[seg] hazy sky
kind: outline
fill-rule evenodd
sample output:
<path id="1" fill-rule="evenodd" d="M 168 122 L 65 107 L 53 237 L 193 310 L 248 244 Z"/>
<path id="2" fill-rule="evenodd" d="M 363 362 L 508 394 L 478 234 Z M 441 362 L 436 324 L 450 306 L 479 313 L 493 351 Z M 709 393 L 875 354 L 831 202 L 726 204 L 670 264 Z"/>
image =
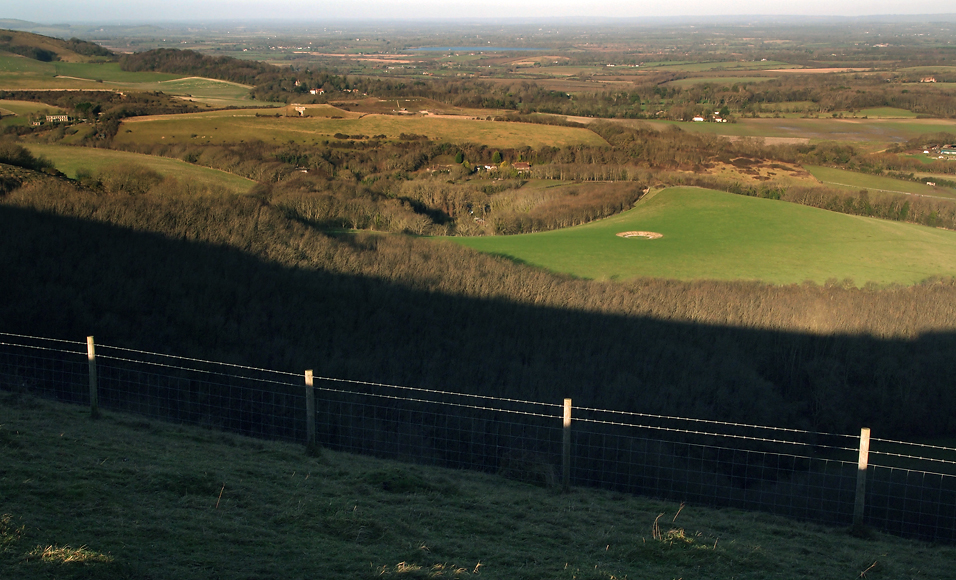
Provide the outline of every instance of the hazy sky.
<path id="1" fill-rule="evenodd" d="M 910 0 L 810 0 L 774 2 L 755 0 L 482 0 L 226 0 L 0 0 L 0 18 L 15 18 L 43 23 L 102 22 L 195 21 L 261 19 L 304 20 L 457 18 L 558 17 L 578 16 L 611 17 L 722 15 L 837 15 L 850 16 L 947 12 L 946 5 Z"/>

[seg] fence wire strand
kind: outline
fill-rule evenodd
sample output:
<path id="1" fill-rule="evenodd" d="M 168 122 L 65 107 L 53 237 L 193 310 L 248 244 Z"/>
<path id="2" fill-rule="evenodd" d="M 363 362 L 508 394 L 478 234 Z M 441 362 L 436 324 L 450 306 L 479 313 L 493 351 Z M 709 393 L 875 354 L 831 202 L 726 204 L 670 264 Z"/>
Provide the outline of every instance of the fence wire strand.
<path id="1" fill-rule="evenodd" d="M 296 373 L 97 344 L 97 368 L 100 408 L 174 422 L 199 425 L 257 437 L 303 442 L 309 419 L 314 420 L 319 444 L 333 450 L 360 453 L 446 467 L 487 471 L 538 485 L 556 486 L 563 448 L 562 404 L 312 375 L 315 416 L 307 418 L 305 373 Z M 680 501 L 764 511 L 810 521 L 846 526 L 853 516 L 857 474 L 855 436 L 760 425 L 584 407 L 573 408 L 569 480 L 573 485 L 597 487 Z M 956 448 L 872 438 L 866 497 L 865 522 L 884 531 L 939 541 L 956 542 L 956 473 L 938 473 L 956 465 Z M 87 343 L 0 332 L 0 388 L 27 389 L 71 404 L 90 403 Z"/>

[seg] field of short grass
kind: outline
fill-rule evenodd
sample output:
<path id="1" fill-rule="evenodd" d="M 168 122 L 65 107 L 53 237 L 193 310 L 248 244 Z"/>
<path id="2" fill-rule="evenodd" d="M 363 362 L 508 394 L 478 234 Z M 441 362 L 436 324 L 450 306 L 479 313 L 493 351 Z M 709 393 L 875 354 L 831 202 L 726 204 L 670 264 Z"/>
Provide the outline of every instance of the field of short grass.
<path id="1" fill-rule="evenodd" d="M 915 112 L 904 109 L 889 107 L 875 107 L 873 108 L 862 109 L 855 114 L 858 116 L 865 116 L 872 119 L 883 118 L 893 118 L 914 119 L 918 116 Z"/>
<path id="2" fill-rule="evenodd" d="M 46 104 L 26 101 L 6 100 L 0 100 L 0 126 L 11 125 L 28 125 L 30 122 L 29 115 L 34 113 L 55 114 L 62 112 L 60 108 Z"/>
<path id="3" fill-rule="evenodd" d="M 215 578 L 440 579 L 585 580 L 734 578 L 744 580 L 844 580 L 850 578 L 948 578 L 956 550 L 877 534 L 865 539 L 852 536 L 845 529 L 822 527 L 758 513 L 709 509 L 589 489 L 572 489 L 568 494 L 516 482 L 496 475 L 418 466 L 324 450 L 319 457 L 308 457 L 300 445 L 256 440 L 205 429 L 178 426 L 107 412 L 98 421 L 89 420 L 88 411 L 0 389 L 0 577 L 22 580 L 95 578 L 105 580 L 138 578 L 188 580 Z"/>
<path id="4" fill-rule="evenodd" d="M 828 185 L 842 187 L 856 190 L 865 189 L 869 191 L 899 193 L 951 199 L 956 199 L 956 190 L 948 187 L 928 185 L 924 182 L 916 182 L 866 174 L 851 171 L 832 168 L 813 166 L 807 166 L 804 168 L 820 181 Z"/>
<path id="5" fill-rule="evenodd" d="M 369 115 L 359 118 L 286 117 L 256 116 L 256 111 L 235 111 L 147 117 L 125 120 L 115 140 L 116 143 L 194 142 L 219 143 L 258 139 L 266 141 L 310 143 L 333 139 L 335 134 L 375 136 L 384 135 L 389 139 L 398 139 L 402 133 L 426 136 L 430 140 L 456 143 L 467 142 L 481 143 L 491 147 L 519 147 L 523 145 L 534 147 L 585 144 L 600 145 L 605 141 L 588 129 L 507 122 L 482 121 L 460 118 L 442 118 L 414 115 Z"/>
<path id="6" fill-rule="evenodd" d="M 750 84 L 763 82 L 777 78 L 773 76 L 759 77 L 728 76 L 726 77 L 694 77 L 671 81 L 666 85 L 673 85 L 683 87 L 687 87 L 699 84 L 709 84 L 723 86 L 730 86 L 734 84 Z"/>
<path id="7" fill-rule="evenodd" d="M 0 55 L 0 87 L 8 89 L 74 89 L 160 91 L 172 95 L 183 96 L 195 101 L 218 107 L 233 106 L 253 106 L 258 104 L 250 98 L 248 86 L 219 80 L 155 72 L 129 72 L 121 70 L 119 63 L 50 62 L 45 63 L 21 57 Z"/>
<path id="8" fill-rule="evenodd" d="M 56 62 L 52 64 L 56 75 L 92 80 L 99 80 L 126 84 L 151 83 L 181 78 L 182 75 L 152 72 L 128 72 L 121 69 L 119 63 L 72 63 Z"/>
<path id="9" fill-rule="evenodd" d="M 193 165 L 180 160 L 98 148 L 76 147 L 54 145 L 28 144 L 27 148 L 35 155 L 43 156 L 53 162 L 56 168 L 71 178 L 75 178 L 78 171 L 84 169 L 94 173 L 99 170 L 118 165 L 134 164 L 149 167 L 164 176 L 187 182 L 241 194 L 249 192 L 255 184 L 254 181 L 226 172 L 210 168 Z"/>
<path id="10" fill-rule="evenodd" d="M 786 202 L 758 199 L 697 188 L 668 188 L 646 198 L 632 210 L 601 221 L 574 228 L 528 235 L 460 238 L 452 241 L 489 253 L 498 254 L 547 269 L 584 278 L 623 280 L 644 277 L 683 279 L 756 280 L 779 284 L 852 280 L 856 284 L 913 284 L 934 276 L 956 276 L 956 232 L 830 212 Z M 630 231 L 648 231 L 664 234 L 660 239 L 622 238 L 615 234 Z"/>
<path id="11" fill-rule="evenodd" d="M 640 69 L 651 69 L 657 71 L 663 70 L 696 72 L 725 70 L 729 71 L 744 70 L 761 70 L 795 68 L 795 66 L 781 61 L 734 61 L 700 62 L 693 61 L 679 62 L 661 61 L 663 62 L 648 62 L 641 65 Z"/>
<path id="12" fill-rule="evenodd" d="M 772 137 L 809 139 L 813 141 L 840 141 L 855 142 L 878 148 L 905 141 L 927 133 L 942 132 L 956 132 L 956 120 L 943 119 L 871 118 L 821 118 L 740 118 L 732 123 L 726 123 L 612 120 L 625 124 L 645 124 L 656 127 L 675 125 L 686 131 L 733 136 Z"/>

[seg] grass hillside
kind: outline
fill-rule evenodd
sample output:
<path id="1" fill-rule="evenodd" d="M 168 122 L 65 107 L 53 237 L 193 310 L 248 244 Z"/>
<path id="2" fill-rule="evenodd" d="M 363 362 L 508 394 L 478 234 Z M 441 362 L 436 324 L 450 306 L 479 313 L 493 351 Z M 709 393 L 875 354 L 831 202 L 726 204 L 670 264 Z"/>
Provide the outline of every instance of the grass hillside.
<path id="1" fill-rule="evenodd" d="M 35 60 L 48 61 L 55 60 L 67 62 L 87 62 L 91 60 L 102 60 L 112 54 L 107 50 L 92 43 L 73 39 L 68 41 L 23 31 L 9 30 L 0 29 L 0 53 L 6 52 L 21 55 Z"/>
<path id="2" fill-rule="evenodd" d="M 851 279 L 858 284 L 913 284 L 931 277 L 956 275 L 956 233 L 910 224 L 846 215 L 779 201 L 753 198 L 697 188 L 668 188 L 645 200 L 632 210 L 613 217 L 575 228 L 525 235 L 454 239 L 459 243 L 486 252 L 508 256 L 522 262 L 589 279 L 625 279 L 651 277 L 682 279 L 757 280 L 779 284 Z M 650 231 L 664 235 L 660 239 L 622 238 L 616 234 L 630 231 Z"/>
<path id="3" fill-rule="evenodd" d="M 144 165 L 164 176 L 173 178 L 212 189 L 220 189 L 238 193 L 248 193 L 255 185 L 254 181 L 229 173 L 214 169 L 193 165 L 180 160 L 105 149 L 32 144 L 28 147 L 34 155 L 48 158 L 57 169 L 71 178 L 76 178 L 79 172 L 85 171 L 92 173 L 119 165 Z"/>
<path id="4" fill-rule="evenodd" d="M 574 489 L 568 494 L 515 482 L 496 475 L 428 468 L 327 451 L 309 458 L 301 446 L 257 440 L 108 413 L 99 421 L 90 421 L 87 411 L 0 389 L 0 567 L 0 577 L 27 580 L 46 578 L 150 579 L 263 578 L 366 578 L 619 579 L 724 578 L 746 579 L 949 578 L 956 550 L 877 534 L 863 540 L 842 529 L 820 527 L 761 514 L 707 509 L 587 489 Z"/>
<path id="5" fill-rule="evenodd" d="M 914 195 L 950 199 L 956 198 L 956 190 L 949 187 L 928 185 L 924 182 L 917 182 L 866 174 L 841 169 L 808 165 L 805 169 L 821 182 L 828 185 L 843 187 L 858 191 L 864 189 L 875 192 L 904 193 Z"/>

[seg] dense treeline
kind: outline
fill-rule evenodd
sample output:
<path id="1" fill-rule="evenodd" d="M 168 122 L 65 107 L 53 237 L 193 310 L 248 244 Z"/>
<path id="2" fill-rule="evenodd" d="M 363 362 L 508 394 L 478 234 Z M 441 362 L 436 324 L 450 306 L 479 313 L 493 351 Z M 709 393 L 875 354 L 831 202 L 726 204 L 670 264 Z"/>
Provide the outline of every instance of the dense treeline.
<path id="1" fill-rule="evenodd" d="M 12 37 L 5 35 L 0 35 L 0 51 L 16 54 L 42 62 L 50 62 L 60 60 L 59 56 L 53 51 L 33 46 L 27 46 L 11 43 Z"/>
<path id="2" fill-rule="evenodd" d="M 393 142 L 370 139 L 308 146 L 291 143 L 276 145 L 255 141 L 224 145 L 160 144 L 125 146 L 127 150 L 182 159 L 249 177 L 260 182 L 259 195 L 283 198 L 285 208 L 302 220 L 332 228 L 347 228 L 438 235 L 471 235 L 517 233 L 555 229 L 604 217 L 629 208 L 646 187 L 674 185 L 699 185 L 741 194 L 769 197 L 840 212 L 945 227 L 956 227 L 953 201 L 895 194 L 850 192 L 821 186 L 813 187 L 774 182 L 753 185 L 706 175 L 706 170 L 720 164 L 747 164 L 767 161 L 834 166 L 902 177 L 905 169 L 952 173 L 956 166 L 942 162 L 925 165 L 893 154 L 864 154 L 851 145 L 835 143 L 768 146 L 752 139 L 729 142 L 720 136 L 689 133 L 674 127 L 661 131 L 648 127 L 596 122 L 587 126 L 605 139 L 609 145 L 498 149 L 472 144 L 453 145 L 422 140 Z M 586 195 L 568 195 L 566 190 L 506 196 L 488 189 L 488 178 L 521 178 L 509 165 L 520 160 L 533 163 L 526 177 L 584 182 L 622 182 L 620 187 L 582 188 Z M 475 173 L 475 167 L 500 164 L 498 171 Z M 520 185 L 520 180 L 511 180 L 507 189 Z"/>
<path id="3" fill-rule="evenodd" d="M 121 69 L 128 71 L 151 71 L 198 76 L 228 81 L 252 86 L 251 95 L 256 99 L 264 101 L 282 101 L 289 102 L 291 98 L 301 101 L 303 96 L 308 96 L 311 89 L 340 92 L 350 88 L 349 80 L 345 77 L 322 70 L 282 68 L 262 62 L 237 59 L 230 57 L 212 57 L 188 50 L 168 49 L 156 49 L 123 56 L 120 61 Z"/>
<path id="4" fill-rule="evenodd" d="M 956 402 L 949 384 L 955 366 L 956 285 L 944 281 L 906 288 L 872 289 L 807 284 L 781 287 L 752 283 L 641 281 L 614 283 L 575 280 L 524 267 L 450 244 L 398 236 L 326 235 L 261 197 L 178 194 L 174 183 L 144 181 L 145 189 L 86 190 L 59 183 L 29 184 L 5 196 L 0 212 L 0 269 L 17 274 L 0 309 L 6 329 L 73 339 L 93 333 L 104 343 L 289 370 L 315 368 L 327 375 L 557 402 L 569 395 L 580 405 L 850 432 L 865 424 L 884 436 L 940 435 L 955 430 Z"/>
<path id="5" fill-rule="evenodd" d="M 120 65 L 122 70 L 134 72 L 149 71 L 188 75 L 200 76 L 244 84 L 256 84 L 257 79 L 264 75 L 277 73 L 280 68 L 262 62 L 225 57 L 211 57 L 189 50 L 160 48 L 153 50 L 125 55 L 120 58 Z"/>
<path id="6" fill-rule="evenodd" d="M 66 48 L 78 54 L 94 57 L 116 57 L 115 53 L 104 47 L 95 43 L 73 37 L 63 43 Z"/>

